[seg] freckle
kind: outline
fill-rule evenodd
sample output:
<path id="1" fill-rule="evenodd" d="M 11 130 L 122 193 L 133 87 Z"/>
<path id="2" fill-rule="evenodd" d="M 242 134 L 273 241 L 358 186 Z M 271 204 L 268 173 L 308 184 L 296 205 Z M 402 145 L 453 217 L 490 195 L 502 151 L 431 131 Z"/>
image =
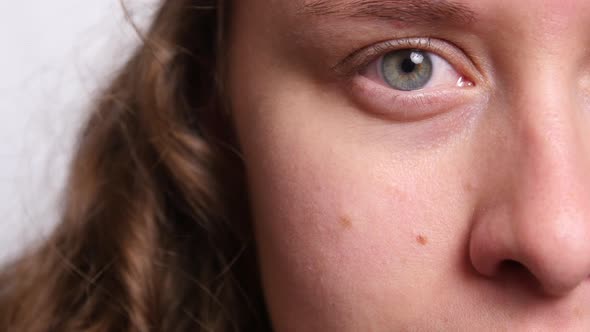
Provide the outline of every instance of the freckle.
<path id="1" fill-rule="evenodd" d="M 340 223 L 343 228 L 348 229 L 352 227 L 352 222 L 349 217 L 343 216 L 340 219 Z"/>
<path id="2" fill-rule="evenodd" d="M 416 238 L 416 240 L 420 245 L 425 246 L 428 242 L 428 238 L 426 236 L 422 235 L 418 235 Z"/>
<path id="3" fill-rule="evenodd" d="M 396 187 L 389 187 L 388 190 L 388 194 L 397 201 L 401 202 L 409 200 L 408 199 L 408 194 L 402 190 Z"/>
<path id="4" fill-rule="evenodd" d="M 475 188 L 473 184 L 471 183 L 465 183 L 464 186 L 465 191 L 469 192 L 473 192 Z"/>

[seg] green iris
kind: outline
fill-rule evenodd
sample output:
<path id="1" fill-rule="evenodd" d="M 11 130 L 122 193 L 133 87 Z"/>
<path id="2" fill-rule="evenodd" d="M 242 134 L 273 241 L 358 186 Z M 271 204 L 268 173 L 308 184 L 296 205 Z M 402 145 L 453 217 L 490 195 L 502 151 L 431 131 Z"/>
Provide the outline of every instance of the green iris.
<path id="1" fill-rule="evenodd" d="M 381 69 L 385 81 L 393 88 L 398 90 L 407 91 L 417 90 L 422 88 L 428 83 L 431 78 L 433 69 L 432 61 L 427 52 L 423 52 L 416 50 L 401 50 L 387 53 L 383 58 Z"/>

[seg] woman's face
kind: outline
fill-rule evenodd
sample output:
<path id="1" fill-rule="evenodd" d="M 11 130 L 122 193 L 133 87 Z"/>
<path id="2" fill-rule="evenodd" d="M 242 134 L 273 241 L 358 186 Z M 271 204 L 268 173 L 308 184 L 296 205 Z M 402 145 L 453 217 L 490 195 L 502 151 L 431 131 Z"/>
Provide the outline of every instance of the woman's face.
<path id="1" fill-rule="evenodd" d="M 424 331 L 531 330 L 590 331 L 590 23 L 590 2 L 583 0 L 461 0 L 235 0 L 230 41 L 229 89 L 233 112 L 248 173 L 264 290 L 273 323 L 277 331 Z"/>

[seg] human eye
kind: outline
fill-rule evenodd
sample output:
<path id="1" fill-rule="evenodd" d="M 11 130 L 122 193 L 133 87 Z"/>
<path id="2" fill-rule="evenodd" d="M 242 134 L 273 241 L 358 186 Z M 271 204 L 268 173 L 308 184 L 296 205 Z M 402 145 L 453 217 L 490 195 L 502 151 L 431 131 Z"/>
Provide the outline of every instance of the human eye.
<path id="1" fill-rule="evenodd" d="M 400 91 L 414 91 L 434 87 L 455 85 L 459 87 L 470 86 L 474 84 L 466 79 L 456 71 L 454 67 L 443 58 L 431 52 L 418 49 L 402 49 L 390 52 L 380 57 L 367 68 L 366 74 L 382 82 L 387 86 Z"/>
<path id="2" fill-rule="evenodd" d="M 469 101 L 477 90 L 479 77 L 474 66 L 461 50 L 447 42 L 428 38 L 416 38 L 383 42 L 359 51 L 350 56 L 341 65 L 340 70 L 351 78 L 352 94 L 365 108 L 396 120 L 405 121 L 417 120 L 437 115 Z"/>

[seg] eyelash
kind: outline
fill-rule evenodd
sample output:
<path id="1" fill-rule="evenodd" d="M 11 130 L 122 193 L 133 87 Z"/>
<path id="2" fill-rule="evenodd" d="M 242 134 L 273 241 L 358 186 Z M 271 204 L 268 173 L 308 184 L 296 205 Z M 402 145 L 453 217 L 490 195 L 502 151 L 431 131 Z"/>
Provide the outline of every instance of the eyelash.
<path id="1" fill-rule="evenodd" d="M 386 54 L 397 50 L 412 49 L 432 53 L 442 58 L 450 64 L 461 77 L 472 83 L 469 87 L 477 86 L 479 76 L 475 67 L 463 51 L 450 43 L 442 40 L 430 38 L 409 38 L 382 42 L 362 49 L 353 53 L 332 68 L 337 74 L 349 83 L 352 93 L 365 107 L 370 109 L 374 112 L 399 121 L 412 121 L 427 118 L 454 108 L 468 100 L 466 96 L 474 94 L 469 92 L 475 90 L 455 87 L 444 89 L 430 89 L 405 92 L 382 86 L 362 75 L 371 64 Z"/>
<path id="2" fill-rule="evenodd" d="M 410 38 L 406 39 L 402 39 L 386 41 L 359 50 L 350 55 L 333 67 L 334 71 L 343 77 L 350 77 L 355 75 L 381 56 L 393 51 L 407 49 L 418 49 L 416 50 L 431 52 L 447 60 L 460 72 L 469 71 L 460 64 L 465 62 L 464 58 L 457 55 L 461 51 L 457 48 L 446 42 L 440 40 L 429 38 Z"/>

